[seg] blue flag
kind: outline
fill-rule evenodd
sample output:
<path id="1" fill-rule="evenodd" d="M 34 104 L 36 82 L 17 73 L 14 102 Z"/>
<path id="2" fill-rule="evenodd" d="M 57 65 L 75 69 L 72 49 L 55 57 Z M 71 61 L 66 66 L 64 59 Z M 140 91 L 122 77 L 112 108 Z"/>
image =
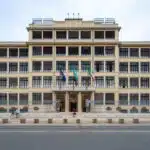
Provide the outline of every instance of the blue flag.
<path id="1" fill-rule="evenodd" d="M 66 81 L 66 77 L 62 69 L 60 69 L 60 74 L 62 81 Z"/>

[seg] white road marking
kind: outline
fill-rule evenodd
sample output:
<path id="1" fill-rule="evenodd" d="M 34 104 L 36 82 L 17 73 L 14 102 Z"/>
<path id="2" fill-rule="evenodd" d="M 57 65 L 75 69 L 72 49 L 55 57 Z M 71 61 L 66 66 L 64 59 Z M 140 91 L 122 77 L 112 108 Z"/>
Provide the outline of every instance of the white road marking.
<path id="1" fill-rule="evenodd" d="M 150 130 L 100 130 L 102 131 L 98 130 L 62 130 L 64 131 L 60 130 L 51 131 L 49 130 L 39 130 L 35 131 L 37 130 L 32 131 L 24 130 L 8 130 L 10 131 L 6 130 L 7 131 L 3 130 L 1 131 L 0 132 L 1 133 L 150 133 Z"/>

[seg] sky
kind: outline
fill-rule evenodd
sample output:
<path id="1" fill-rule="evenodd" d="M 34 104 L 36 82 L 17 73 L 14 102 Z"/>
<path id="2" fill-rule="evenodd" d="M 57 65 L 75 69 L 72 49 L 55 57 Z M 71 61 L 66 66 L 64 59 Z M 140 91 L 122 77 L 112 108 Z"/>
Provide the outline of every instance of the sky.
<path id="1" fill-rule="evenodd" d="M 150 0 L 0 0 L 0 41 L 28 41 L 28 33 L 26 29 L 27 25 L 32 22 L 32 18 L 52 18 L 55 20 L 64 20 L 65 17 L 67 17 L 67 13 L 74 14 L 80 13 L 80 17 L 81 17 L 85 20 L 92 20 L 95 18 L 114 18 L 121 27 L 120 35 L 120 41 L 150 41 Z"/>

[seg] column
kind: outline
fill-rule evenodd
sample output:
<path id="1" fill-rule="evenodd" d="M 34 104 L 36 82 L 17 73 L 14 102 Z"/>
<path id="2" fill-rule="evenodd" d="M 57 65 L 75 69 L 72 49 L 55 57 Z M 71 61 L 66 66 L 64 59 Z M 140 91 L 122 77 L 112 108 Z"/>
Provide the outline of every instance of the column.
<path id="1" fill-rule="evenodd" d="M 53 111 L 56 112 L 56 93 L 54 91 L 52 94 L 52 99 Z"/>
<path id="2" fill-rule="evenodd" d="M 117 107 L 119 104 L 119 99 L 118 92 L 115 92 L 115 106 Z"/>
<path id="3" fill-rule="evenodd" d="M 78 112 L 81 113 L 82 111 L 82 103 L 81 92 L 78 92 L 78 106 L 77 104 L 78 108 Z"/>
<path id="4" fill-rule="evenodd" d="M 69 93 L 67 91 L 65 94 L 65 112 L 69 112 Z"/>
<path id="5" fill-rule="evenodd" d="M 91 95 L 91 110 L 89 111 L 93 112 L 94 110 L 94 102 L 95 98 L 94 100 L 94 94 L 96 93 L 92 92 Z"/>
<path id="6" fill-rule="evenodd" d="M 7 91 L 7 112 L 9 112 L 9 93 Z"/>
<path id="7" fill-rule="evenodd" d="M 103 93 L 103 104 L 105 107 L 106 103 L 106 99 L 105 96 L 106 98 L 106 93 Z"/>
<path id="8" fill-rule="evenodd" d="M 18 98 L 17 104 L 18 110 L 20 110 L 19 105 L 20 97 L 20 93 L 17 93 L 17 100 Z"/>

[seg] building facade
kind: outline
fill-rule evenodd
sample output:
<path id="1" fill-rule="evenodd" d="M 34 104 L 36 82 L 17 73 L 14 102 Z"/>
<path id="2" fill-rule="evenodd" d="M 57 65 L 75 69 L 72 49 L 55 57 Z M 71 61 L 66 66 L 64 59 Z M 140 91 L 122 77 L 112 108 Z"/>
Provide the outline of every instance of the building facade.
<path id="1" fill-rule="evenodd" d="M 33 19 L 32 23 L 27 28 L 29 37 L 27 42 L 0 42 L 0 112 L 9 112 L 13 109 L 20 109 L 20 111 L 45 112 L 56 112 L 56 104 L 59 103 L 60 111 L 63 112 L 70 112 L 75 108 L 77 112 L 85 112 L 86 99 L 91 100 L 91 112 L 114 112 L 118 111 L 125 112 L 148 112 L 150 108 L 150 42 L 138 41 L 140 42 L 127 42 L 119 41 L 119 36 L 120 26 L 116 23 L 114 19 L 108 18 L 99 18 L 92 21 L 85 21 L 80 18 L 67 18 L 62 21 L 55 21 L 52 19 Z M 78 80 L 77 86 L 73 81 L 74 77 L 73 70 L 77 70 Z M 66 78 L 66 80 L 62 82 L 60 74 L 60 67 Z M 91 68 L 94 79 L 89 75 L 87 68 Z"/>

